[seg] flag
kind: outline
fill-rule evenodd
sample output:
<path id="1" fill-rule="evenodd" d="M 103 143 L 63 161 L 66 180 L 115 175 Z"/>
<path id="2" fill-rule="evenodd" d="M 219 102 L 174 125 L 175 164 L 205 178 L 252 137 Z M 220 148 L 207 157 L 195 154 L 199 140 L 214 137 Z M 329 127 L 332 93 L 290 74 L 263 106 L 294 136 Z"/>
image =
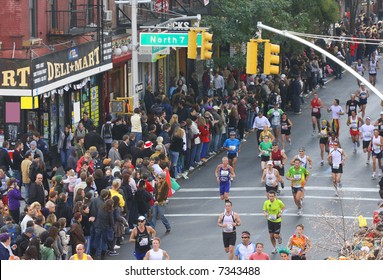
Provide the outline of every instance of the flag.
<path id="1" fill-rule="evenodd" d="M 171 178 L 169 171 L 168 169 L 166 172 L 166 181 L 169 187 L 168 192 L 168 197 L 171 197 L 174 193 L 180 189 L 180 186 L 174 178 Z"/>

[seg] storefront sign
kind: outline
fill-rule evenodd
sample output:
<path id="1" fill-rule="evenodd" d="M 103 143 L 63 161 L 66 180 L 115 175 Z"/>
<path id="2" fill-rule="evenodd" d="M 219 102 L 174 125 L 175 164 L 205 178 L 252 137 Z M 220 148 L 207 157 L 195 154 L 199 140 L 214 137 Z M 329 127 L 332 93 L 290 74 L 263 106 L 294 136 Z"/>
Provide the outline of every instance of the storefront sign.
<path id="1" fill-rule="evenodd" d="M 172 22 L 169 22 L 167 25 L 168 29 L 174 32 L 181 31 L 185 32 L 189 31 L 189 30 L 191 26 L 191 22 L 189 21 L 176 21 Z"/>
<path id="2" fill-rule="evenodd" d="M 112 48 L 111 37 L 106 37 L 102 46 L 102 53 L 99 43 L 95 41 L 90 42 L 60 51 L 31 60 L 20 60 L 0 59 L 0 95 L 27 96 L 38 95 L 65 85 L 71 82 L 78 80 L 112 69 Z"/>

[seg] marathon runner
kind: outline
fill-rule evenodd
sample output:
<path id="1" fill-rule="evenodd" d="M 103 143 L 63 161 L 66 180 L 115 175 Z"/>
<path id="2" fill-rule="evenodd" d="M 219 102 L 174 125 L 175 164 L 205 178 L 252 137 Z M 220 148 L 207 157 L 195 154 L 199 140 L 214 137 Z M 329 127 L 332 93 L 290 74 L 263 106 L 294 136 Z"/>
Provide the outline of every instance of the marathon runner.
<path id="1" fill-rule="evenodd" d="M 268 219 L 268 227 L 270 240 L 274 249 L 273 248 L 272 254 L 277 254 L 276 245 L 276 240 L 278 240 L 278 244 L 282 244 L 282 238 L 280 233 L 281 229 L 282 214 L 285 209 L 284 203 L 280 200 L 276 198 L 276 194 L 274 191 L 270 191 L 268 195 L 268 199 L 264 202 L 263 207 L 264 216 Z"/>
<path id="2" fill-rule="evenodd" d="M 238 260 L 249 260 L 249 257 L 254 253 L 256 249 L 256 245 L 252 242 L 250 240 L 250 233 L 247 231 L 243 231 L 241 235 L 242 243 L 237 245 L 235 251 L 235 259 Z"/>
<path id="3" fill-rule="evenodd" d="M 324 119 L 321 121 L 320 136 L 319 143 L 320 147 L 320 151 L 321 161 L 320 165 L 323 166 L 324 164 L 324 152 L 325 150 L 328 151 L 328 144 L 330 132 L 330 125 L 328 121 Z"/>
<path id="4" fill-rule="evenodd" d="M 359 74 L 362 76 L 364 76 L 364 72 L 366 71 L 366 67 L 362 64 L 361 59 L 358 59 L 357 62 L 358 63 L 354 65 L 354 70 Z M 358 78 L 357 81 L 358 86 L 360 86 L 360 82 Z"/>
<path id="5" fill-rule="evenodd" d="M 342 108 L 339 104 L 340 104 L 339 99 L 334 99 L 333 104 L 333 105 L 327 108 L 328 113 L 329 112 L 332 112 L 332 132 L 333 130 L 336 134 L 338 138 L 339 137 L 340 123 L 340 115 L 344 115 L 344 112 Z"/>
<path id="6" fill-rule="evenodd" d="M 382 155 L 383 137 L 379 135 L 379 133 L 378 129 L 374 129 L 374 134 L 371 141 L 369 145 L 369 150 L 373 151 L 372 152 L 372 170 L 373 168 L 372 179 L 376 179 L 376 160 L 378 160 L 379 171 L 378 176 L 381 177 L 382 175 L 381 171 L 382 169 L 382 161 L 381 163 Z"/>
<path id="7" fill-rule="evenodd" d="M 366 117 L 365 116 L 365 111 L 367 103 L 367 100 L 369 97 L 370 96 L 369 91 L 368 91 L 363 83 L 362 84 L 361 82 L 360 87 L 357 91 L 356 94 L 359 100 L 359 104 L 360 108 L 359 112 L 362 112 L 362 118 Z"/>
<path id="8" fill-rule="evenodd" d="M 311 250 L 313 246 L 311 241 L 307 236 L 303 234 L 304 228 L 305 227 L 301 224 L 300 224 L 296 226 L 296 233 L 290 237 L 287 246 L 291 251 L 291 256 L 292 254 L 291 260 L 306 260 L 306 254 Z"/>
<path id="9" fill-rule="evenodd" d="M 318 96 L 318 93 L 315 91 L 313 94 L 313 98 L 311 101 L 311 107 L 312 111 L 311 113 L 312 119 L 312 123 L 313 131 L 312 136 L 315 136 L 316 134 L 316 125 L 318 129 L 318 135 L 320 132 L 320 124 L 321 114 L 320 110 L 323 106 L 323 104 L 321 100 Z"/>
<path id="10" fill-rule="evenodd" d="M 352 111 L 351 116 L 348 117 L 347 124 L 350 128 L 351 141 L 352 139 L 354 153 L 356 153 L 357 149 L 357 147 L 360 147 L 359 136 L 360 133 L 359 130 L 363 123 L 363 119 L 358 116 L 357 116 L 355 111 Z"/>
<path id="11" fill-rule="evenodd" d="M 217 165 L 215 172 L 216 179 L 219 184 L 220 199 L 222 200 L 225 199 L 225 201 L 229 201 L 229 195 L 231 183 L 231 178 L 235 177 L 234 169 L 228 164 L 229 161 L 227 157 L 223 157 L 222 160 L 222 164 Z"/>
<path id="12" fill-rule="evenodd" d="M 292 193 L 293 193 L 294 201 L 298 209 L 297 213 L 299 216 L 302 215 L 303 210 L 302 209 L 302 199 L 304 195 L 304 188 L 306 184 L 309 177 L 309 173 L 307 169 L 305 167 L 301 166 L 301 162 L 298 158 L 294 158 L 294 166 L 290 167 L 286 175 L 286 179 L 291 181 Z"/>
<path id="13" fill-rule="evenodd" d="M 375 121 L 374 126 L 378 126 L 377 127 L 379 131 L 379 135 L 382 136 L 383 136 L 383 111 L 380 112 L 380 117 L 379 119 Z"/>
<path id="14" fill-rule="evenodd" d="M 228 151 L 228 155 L 227 157 L 229 161 L 229 165 L 234 169 L 237 161 L 238 154 L 240 151 L 240 143 L 241 143 L 239 139 L 235 138 L 236 134 L 235 130 L 230 132 L 230 137 L 224 141 L 223 148 Z"/>
<path id="15" fill-rule="evenodd" d="M 336 195 L 338 196 L 338 190 L 342 190 L 341 178 L 342 172 L 343 174 L 343 169 L 347 156 L 344 151 L 344 150 L 339 147 L 339 143 L 340 142 L 336 141 L 333 144 L 333 148 L 330 152 L 328 156 L 328 161 L 332 169 L 332 173 L 333 187 L 334 185 Z"/>
<path id="16" fill-rule="evenodd" d="M 137 221 L 138 225 L 135 227 L 131 233 L 129 241 L 132 243 L 135 243 L 135 247 L 134 256 L 135 256 L 137 260 L 143 260 L 146 254 L 151 248 L 151 241 L 156 235 L 156 231 L 150 226 L 145 226 L 146 220 L 147 219 L 143 216 L 139 216 Z M 153 217 L 154 220 L 157 217 Z"/>
<path id="17" fill-rule="evenodd" d="M 267 115 L 271 121 L 271 125 L 273 130 L 273 133 L 276 139 L 278 139 L 280 133 L 281 127 L 281 117 L 284 112 L 279 108 L 279 103 L 275 102 L 274 107 L 269 110 L 268 109 Z"/>
<path id="18" fill-rule="evenodd" d="M 258 143 L 258 146 L 262 140 L 260 136 L 263 131 L 265 126 L 270 127 L 271 125 L 267 117 L 264 116 L 262 110 L 259 110 L 258 115 L 255 117 L 253 125 L 253 130 L 256 130 L 256 135 Z"/>
<path id="19" fill-rule="evenodd" d="M 305 168 L 307 169 L 309 164 L 309 168 L 312 169 L 312 161 L 311 157 L 305 154 L 305 148 L 303 147 L 302 146 L 299 150 L 299 151 L 298 155 L 295 155 L 291 161 L 290 164 L 293 165 L 295 164 L 295 159 L 297 159 L 300 161 L 300 165 Z"/>
<path id="20" fill-rule="evenodd" d="M 284 167 L 288 159 L 284 151 L 279 149 L 278 144 L 277 142 L 273 142 L 273 145 L 270 157 L 270 159 L 273 163 L 274 168 L 278 171 L 281 177 L 281 184 L 282 190 L 284 187 L 284 183 L 282 177 L 284 176 L 285 172 Z"/>
<path id="21" fill-rule="evenodd" d="M 378 63 L 378 62 L 375 57 L 375 55 L 372 55 L 370 60 L 368 69 L 369 71 L 369 80 L 372 85 L 375 86 L 376 82 L 376 80 L 377 70 L 380 69 Z"/>
<path id="22" fill-rule="evenodd" d="M 360 128 L 360 134 L 362 138 L 363 143 L 362 145 L 364 154 L 365 153 L 367 153 L 367 159 L 366 164 L 369 165 L 370 161 L 371 150 L 369 148 L 372 138 L 374 134 L 374 127 L 375 126 L 371 125 L 371 119 L 370 117 L 366 117 L 365 122 Z"/>
<path id="23" fill-rule="evenodd" d="M 229 260 L 233 260 L 234 256 L 234 249 L 236 241 L 236 227 L 240 226 L 241 224 L 240 218 L 238 214 L 232 210 L 232 202 L 230 201 L 226 201 L 225 204 L 225 210 L 218 218 L 218 223 L 217 221 L 218 226 L 222 228 L 223 232 L 223 240 L 225 252 L 229 254 L 228 256 Z"/>
<path id="24" fill-rule="evenodd" d="M 265 169 L 266 165 L 270 158 L 270 153 L 272 149 L 272 142 L 269 141 L 269 137 L 268 136 L 264 136 L 263 138 L 263 142 L 260 143 L 259 147 L 258 147 L 261 154 L 261 168 L 262 170 Z"/>
<path id="25" fill-rule="evenodd" d="M 277 169 L 273 168 L 273 161 L 269 161 L 267 162 L 267 166 L 263 171 L 263 173 L 261 179 L 261 183 L 265 183 L 266 191 L 266 195 L 271 191 L 273 191 L 279 194 L 278 185 L 278 184 L 282 182 L 282 179 Z"/>
<path id="26" fill-rule="evenodd" d="M 282 147 L 283 152 L 285 148 L 285 144 L 286 140 L 288 141 L 291 146 L 292 142 L 290 134 L 291 136 L 291 128 L 293 125 L 293 124 L 290 119 L 289 120 L 286 113 L 284 113 L 282 114 L 281 123 L 281 129 Z"/>
<path id="27" fill-rule="evenodd" d="M 351 94 L 350 98 L 346 103 L 346 111 L 349 117 L 353 111 L 356 112 L 357 112 L 357 107 L 359 106 L 359 102 L 356 99 L 356 94 Z"/>

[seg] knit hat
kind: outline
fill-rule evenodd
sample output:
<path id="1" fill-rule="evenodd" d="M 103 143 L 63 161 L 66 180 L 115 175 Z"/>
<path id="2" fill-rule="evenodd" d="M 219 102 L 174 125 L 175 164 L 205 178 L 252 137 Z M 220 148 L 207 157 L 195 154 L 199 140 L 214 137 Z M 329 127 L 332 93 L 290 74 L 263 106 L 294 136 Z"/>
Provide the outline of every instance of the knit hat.
<path id="1" fill-rule="evenodd" d="M 58 184 L 62 182 L 62 176 L 61 175 L 57 175 L 53 178 L 55 178 L 55 180 Z"/>
<path id="2" fill-rule="evenodd" d="M 153 144 L 151 141 L 146 141 L 144 145 L 145 150 L 147 148 L 151 148 Z"/>

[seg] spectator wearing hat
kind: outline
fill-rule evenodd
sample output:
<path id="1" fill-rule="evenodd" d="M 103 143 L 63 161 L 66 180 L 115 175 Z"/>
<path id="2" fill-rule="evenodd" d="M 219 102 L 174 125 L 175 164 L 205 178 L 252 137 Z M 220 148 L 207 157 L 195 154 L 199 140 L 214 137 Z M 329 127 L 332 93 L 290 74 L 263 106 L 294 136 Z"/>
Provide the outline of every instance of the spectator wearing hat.
<path id="1" fill-rule="evenodd" d="M 121 156 L 118 149 L 119 145 L 119 142 L 116 140 L 115 139 L 112 143 L 111 149 L 109 150 L 108 157 L 111 160 L 112 164 L 117 160 L 122 160 Z"/>
<path id="2" fill-rule="evenodd" d="M 150 141 L 146 141 L 143 146 L 143 148 L 139 154 L 139 157 L 142 158 L 150 158 L 151 156 L 154 152 L 152 149 L 153 143 Z"/>
<path id="3" fill-rule="evenodd" d="M 34 228 L 32 227 L 27 227 L 24 233 L 23 233 L 17 237 L 16 242 L 17 247 L 16 254 L 17 256 L 22 257 L 24 254 L 29 244 L 30 239 L 33 237 L 34 233 Z"/>
<path id="4" fill-rule="evenodd" d="M 9 260 L 9 259 L 13 254 L 12 250 L 10 246 L 11 242 L 11 235 L 8 233 L 1 233 L 0 236 L 0 260 Z"/>
<path id="5" fill-rule="evenodd" d="M 33 159 L 35 155 L 38 154 L 40 158 L 40 161 L 44 162 L 44 157 L 42 151 L 37 148 L 37 142 L 33 140 L 34 141 L 31 141 L 29 145 L 30 147 L 31 148 L 27 151 L 30 151 L 32 153 L 33 157 Z"/>

